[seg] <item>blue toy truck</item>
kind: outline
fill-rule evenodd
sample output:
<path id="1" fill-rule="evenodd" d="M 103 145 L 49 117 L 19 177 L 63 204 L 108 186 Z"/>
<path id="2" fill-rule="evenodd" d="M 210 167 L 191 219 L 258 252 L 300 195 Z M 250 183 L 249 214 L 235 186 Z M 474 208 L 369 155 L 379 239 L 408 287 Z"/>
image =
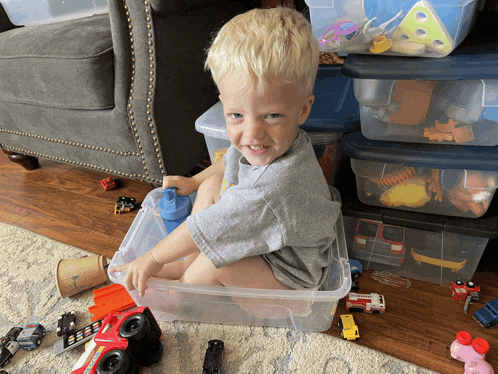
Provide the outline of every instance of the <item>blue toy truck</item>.
<path id="1" fill-rule="evenodd" d="M 357 292 L 359 291 L 359 287 L 356 281 L 362 274 L 363 267 L 361 263 L 357 260 L 355 259 L 349 259 L 348 261 L 350 265 L 352 280 L 351 292 Z"/>
<path id="2" fill-rule="evenodd" d="M 491 328 L 494 324 L 498 323 L 498 298 L 497 298 L 490 301 L 485 304 L 484 308 L 476 311 L 473 316 L 477 323 L 486 328 Z"/>

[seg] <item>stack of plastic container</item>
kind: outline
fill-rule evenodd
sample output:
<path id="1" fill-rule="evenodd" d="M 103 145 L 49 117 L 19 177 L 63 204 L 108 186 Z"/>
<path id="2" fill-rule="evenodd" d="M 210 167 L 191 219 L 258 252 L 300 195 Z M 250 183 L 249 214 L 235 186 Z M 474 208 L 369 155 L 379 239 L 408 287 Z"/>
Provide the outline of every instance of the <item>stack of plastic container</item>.
<path id="1" fill-rule="evenodd" d="M 498 204 L 495 192 L 498 185 L 498 54 L 498 33 L 491 27 L 493 15 L 482 13 L 476 19 L 476 28 L 459 47 L 445 58 L 435 59 L 412 57 L 373 56 L 356 54 L 348 56 L 343 67 L 343 73 L 354 78 L 355 95 L 360 104 L 361 130 L 344 135 L 341 141 L 342 152 L 351 158 L 352 181 L 356 189 L 343 179 L 338 187 L 342 195 L 346 237 L 350 257 L 359 259 L 367 269 L 386 271 L 447 286 L 454 280 L 471 280 L 489 239 L 498 237 Z M 460 17 L 470 17 L 467 10 L 474 2 L 458 3 L 461 8 Z M 448 8 L 434 6 L 440 15 Z"/>

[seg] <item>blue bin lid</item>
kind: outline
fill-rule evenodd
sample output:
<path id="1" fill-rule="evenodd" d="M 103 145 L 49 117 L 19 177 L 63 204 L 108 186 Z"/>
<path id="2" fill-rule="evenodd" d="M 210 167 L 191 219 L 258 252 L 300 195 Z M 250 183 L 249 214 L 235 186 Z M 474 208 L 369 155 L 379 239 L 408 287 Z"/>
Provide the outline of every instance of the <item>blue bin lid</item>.
<path id="1" fill-rule="evenodd" d="M 341 136 L 341 149 L 346 156 L 356 159 L 372 161 L 407 165 L 416 167 L 420 167 L 444 169 L 458 169 L 492 171 L 498 171 L 498 146 L 488 147 L 446 145 L 438 144 L 426 144 L 404 143 L 375 140 L 370 140 L 364 137 L 360 131 L 355 131 Z"/>
<path id="2" fill-rule="evenodd" d="M 354 96 L 353 81 L 351 78 L 345 76 L 341 73 L 342 65 L 320 65 L 317 73 L 314 90 L 315 100 L 312 106 L 310 114 L 302 128 L 306 131 L 347 132 L 358 129 L 360 115 L 359 104 Z"/>
<path id="3" fill-rule="evenodd" d="M 496 12 L 480 12 L 476 20 L 476 24 L 473 30 L 457 48 L 447 56 L 442 58 L 412 57 L 405 56 L 399 57 L 393 56 L 349 54 L 342 67 L 342 73 L 350 77 L 364 79 L 391 79 L 442 80 L 498 79 L 498 32 L 496 26 Z"/>

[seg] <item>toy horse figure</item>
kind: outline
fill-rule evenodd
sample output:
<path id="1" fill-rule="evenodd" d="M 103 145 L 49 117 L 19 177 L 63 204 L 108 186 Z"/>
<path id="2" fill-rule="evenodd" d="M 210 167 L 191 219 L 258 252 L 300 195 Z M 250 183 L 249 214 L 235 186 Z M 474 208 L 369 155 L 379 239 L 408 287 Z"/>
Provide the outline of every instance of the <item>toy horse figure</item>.
<path id="1" fill-rule="evenodd" d="M 403 17 L 405 12 L 401 9 L 396 16 L 377 27 L 371 27 L 372 23 L 376 21 L 376 17 L 358 25 L 359 33 L 357 31 L 355 36 L 344 35 L 344 32 L 338 33 L 336 30 L 339 24 L 335 24 L 331 27 L 322 35 L 320 45 L 329 51 L 352 52 L 366 52 L 375 38 L 382 35 L 385 36 L 392 36 L 394 32 L 398 29 L 398 25 L 389 30 L 386 29 L 395 21 Z M 333 31 L 334 37 L 330 38 L 330 31 Z M 341 36 L 342 36 L 343 43 L 339 38 Z"/>

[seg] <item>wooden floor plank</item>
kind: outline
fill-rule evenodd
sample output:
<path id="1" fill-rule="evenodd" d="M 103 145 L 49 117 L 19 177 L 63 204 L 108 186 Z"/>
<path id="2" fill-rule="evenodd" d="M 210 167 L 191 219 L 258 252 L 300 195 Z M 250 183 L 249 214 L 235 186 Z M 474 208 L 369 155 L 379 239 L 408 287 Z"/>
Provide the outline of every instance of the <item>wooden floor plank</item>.
<path id="1" fill-rule="evenodd" d="M 114 200 L 105 200 L 87 196 L 82 196 L 63 189 L 55 188 L 49 185 L 24 185 L 20 189 L 0 181 L 0 189 L 4 192 L 0 198 L 0 203 L 12 205 L 17 205 L 26 210 L 64 222 L 68 222 L 74 225 L 116 238 L 122 238 L 126 233 L 136 215 L 136 211 L 118 215 L 118 218 L 114 213 Z"/>
<path id="2" fill-rule="evenodd" d="M 0 221 L 9 224 L 14 224 L 22 218 L 31 213 L 30 211 L 19 206 L 14 204 L 4 203 L 0 205 Z"/>

